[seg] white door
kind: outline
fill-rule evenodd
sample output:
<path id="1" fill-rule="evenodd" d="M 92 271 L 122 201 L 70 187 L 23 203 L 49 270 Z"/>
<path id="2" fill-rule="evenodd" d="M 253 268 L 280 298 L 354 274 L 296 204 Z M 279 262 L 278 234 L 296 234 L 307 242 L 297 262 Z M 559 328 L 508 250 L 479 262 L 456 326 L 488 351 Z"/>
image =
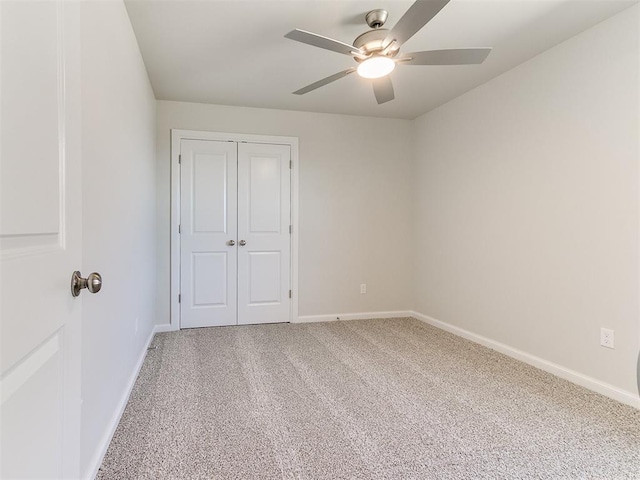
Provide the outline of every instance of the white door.
<path id="1" fill-rule="evenodd" d="M 76 3 L 1 1 L 0 6 L 1 84 L 0 241 L 0 287 L 1 291 L 0 344 L 1 419 L 0 478 L 77 478 L 79 474 L 80 399 L 80 299 L 70 296 L 71 273 L 81 266 L 80 110 L 79 7 Z"/>
<path id="2" fill-rule="evenodd" d="M 272 323 L 289 321 L 290 299 L 290 252 L 291 246 L 290 223 L 290 146 L 241 143 L 239 147 L 238 168 L 238 324 Z"/>
<path id="3" fill-rule="evenodd" d="M 261 323 L 289 322 L 290 317 L 290 254 L 291 250 L 290 219 L 290 147 L 282 145 L 254 144 L 201 140 L 181 140 L 180 166 L 181 296 L 180 311 L 182 328 Z"/>
<path id="4" fill-rule="evenodd" d="M 237 316 L 237 250 L 235 244 L 237 240 L 237 144 L 232 142 L 181 140 L 181 226 L 181 328 L 212 326 L 235 325 Z"/>

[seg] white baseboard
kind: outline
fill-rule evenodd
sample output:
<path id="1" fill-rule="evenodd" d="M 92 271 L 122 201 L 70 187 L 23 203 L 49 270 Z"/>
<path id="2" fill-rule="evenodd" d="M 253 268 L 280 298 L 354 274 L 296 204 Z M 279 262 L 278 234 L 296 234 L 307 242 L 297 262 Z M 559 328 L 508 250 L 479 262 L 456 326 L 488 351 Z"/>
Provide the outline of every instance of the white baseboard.
<path id="1" fill-rule="evenodd" d="M 387 311 L 383 312 L 370 312 L 358 313 L 336 314 L 315 315 L 307 316 L 300 316 L 295 320 L 290 323 L 301 323 L 324 322 L 333 321 L 354 320 L 369 319 L 392 318 L 399 318 L 411 316 L 413 312 L 407 311 Z"/>
<path id="2" fill-rule="evenodd" d="M 635 408 L 640 409 L 640 398 L 637 394 L 619 388 L 583 374 L 496 341 L 442 321 L 417 312 L 409 312 L 409 315 L 428 324 L 492 349 L 571 382 Z"/>
<path id="3" fill-rule="evenodd" d="M 155 326 L 144 345 L 137 362 L 130 376 L 117 408 L 112 417 L 100 443 L 99 447 L 95 453 L 86 473 L 82 478 L 89 479 L 95 479 L 103 460 L 129 399 L 133 387 L 146 357 L 147 351 L 155 334 L 160 326 Z"/>
<path id="4" fill-rule="evenodd" d="M 171 332 L 177 330 L 169 323 L 165 324 L 163 324 L 155 325 L 154 332 L 155 333 Z"/>

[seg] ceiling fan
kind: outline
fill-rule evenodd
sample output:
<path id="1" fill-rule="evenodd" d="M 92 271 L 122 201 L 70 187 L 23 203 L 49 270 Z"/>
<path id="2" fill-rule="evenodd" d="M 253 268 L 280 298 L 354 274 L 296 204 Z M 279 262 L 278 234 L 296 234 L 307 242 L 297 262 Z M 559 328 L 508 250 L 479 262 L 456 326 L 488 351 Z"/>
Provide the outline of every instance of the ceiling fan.
<path id="1" fill-rule="evenodd" d="M 294 92 L 297 95 L 302 95 L 356 72 L 362 77 L 372 79 L 374 94 L 379 105 L 394 99 L 394 89 L 389 75 L 397 65 L 458 65 L 481 64 L 493 49 L 486 48 L 450 49 L 415 52 L 400 55 L 400 47 L 433 18 L 451 0 L 417 0 L 405 13 L 391 30 L 383 28 L 389 13 L 381 8 L 367 12 L 365 19 L 371 29 L 357 37 L 352 45 L 297 28 L 284 37 L 303 43 L 351 56 L 360 65 L 345 70 L 320 80 Z"/>

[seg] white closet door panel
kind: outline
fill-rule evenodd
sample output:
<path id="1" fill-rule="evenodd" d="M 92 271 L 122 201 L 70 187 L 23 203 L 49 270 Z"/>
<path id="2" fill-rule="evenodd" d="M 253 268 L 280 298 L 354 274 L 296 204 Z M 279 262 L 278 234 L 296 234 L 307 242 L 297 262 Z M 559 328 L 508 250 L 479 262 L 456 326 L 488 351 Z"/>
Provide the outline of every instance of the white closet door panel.
<path id="1" fill-rule="evenodd" d="M 235 143 L 210 141 L 182 140 L 181 148 L 181 327 L 185 328 L 236 324 L 237 312 L 237 247 L 228 244 L 237 240 L 237 148 Z"/>
<path id="2" fill-rule="evenodd" d="M 249 233 L 273 233 L 277 234 L 281 232 L 282 213 L 281 190 L 282 172 L 283 166 L 279 156 L 257 156 L 249 156 L 248 172 L 250 176 L 249 181 L 249 226 Z"/>
<path id="3" fill-rule="evenodd" d="M 193 307 L 216 306 L 228 306 L 229 301 L 227 291 L 228 265 L 228 255 L 226 252 L 220 253 L 208 253 L 195 252 L 192 254 L 193 290 Z"/>
<path id="4" fill-rule="evenodd" d="M 288 322 L 290 318 L 290 248 L 291 240 L 289 231 L 290 219 L 290 146 L 242 143 L 238 147 L 238 238 L 240 242 L 238 249 L 238 318 L 240 324 Z M 242 241 L 247 242 L 243 247 Z"/>
<path id="5" fill-rule="evenodd" d="M 211 154 L 195 153 L 193 160 L 192 182 L 193 188 L 192 200 L 193 210 L 193 233 L 228 233 L 228 213 L 226 208 L 226 201 L 228 193 L 228 163 L 227 155 L 223 153 Z"/>
<path id="6" fill-rule="evenodd" d="M 283 292 L 281 287 L 282 283 L 281 260 L 281 252 L 277 251 L 248 252 L 248 259 L 249 273 L 248 278 L 250 282 L 249 286 L 248 305 L 252 306 L 257 305 L 277 304 L 283 301 Z"/>

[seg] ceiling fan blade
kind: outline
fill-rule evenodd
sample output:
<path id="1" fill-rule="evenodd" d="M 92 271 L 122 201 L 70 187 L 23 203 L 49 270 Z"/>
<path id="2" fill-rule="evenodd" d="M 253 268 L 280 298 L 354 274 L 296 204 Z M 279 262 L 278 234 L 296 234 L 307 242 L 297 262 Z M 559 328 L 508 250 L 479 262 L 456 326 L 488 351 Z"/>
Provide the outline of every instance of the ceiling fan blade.
<path id="1" fill-rule="evenodd" d="M 373 88 L 376 99 L 378 104 L 382 104 L 386 102 L 390 101 L 394 99 L 394 92 L 392 82 L 389 76 L 384 77 L 373 80 Z"/>
<path id="2" fill-rule="evenodd" d="M 492 50 L 492 48 L 471 48 L 467 49 L 451 49 L 427 51 L 408 53 L 397 59 L 397 61 L 407 65 L 457 65 L 480 64 L 484 61 Z"/>
<path id="3" fill-rule="evenodd" d="M 404 14 L 385 38 L 384 45 L 388 45 L 391 41 L 395 40 L 400 45 L 404 43 L 408 40 L 434 17 L 442 8 L 448 4 L 450 0 L 417 0 Z"/>
<path id="4" fill-rule="evenodd" d="M 356 71 L 356 68 L 351 68 L 335 74 L 320 80 L 292 93 L 298 95 L 302 95 L 335 81 L 344 77 Z"/>
<path id="5" fill-rule="evenodd" d="M 298 29 L 296 29 L 284 35 L 285 37 L 302 43 L 348 55 L 352 55 L 352 51 L 364 56 L 364 52 L 355 46 L 310 32 Z"/>

